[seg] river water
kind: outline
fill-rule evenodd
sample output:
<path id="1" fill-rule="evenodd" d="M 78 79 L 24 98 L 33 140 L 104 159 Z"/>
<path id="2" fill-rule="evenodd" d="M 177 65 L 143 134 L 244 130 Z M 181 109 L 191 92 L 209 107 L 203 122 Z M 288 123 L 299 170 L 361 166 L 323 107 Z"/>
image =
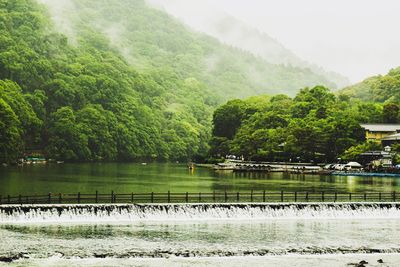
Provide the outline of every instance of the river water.
<path id="1" fill-rule="evenodd" d="M 354 266 L 364 259 L 371 266 L 400 266 L 400 208 L 371 206 L 355 209 L 344 205 L 334 208 L 322 205 L 299 209 L 296 205 L 281 209 L 249 207 L 215 207 L 204 210 L 185 204 L 174 209 L 150 208 L 144 210 L 133 206 L 127 209 L 101 212 L 88 209 L 59 211 L 55 210 L 5 213 L 0 213 L 0 266 L 228 266 Z M 164 192 L 168 190 L 178 192 L 209 192 L 215 190 L 229 190 L 242 191 L 254 189 L 260 190 L 311 191 L 329 190 L 359 192 L 399 190 L 399 178 L 372 178 L 274 174 L 238 174 L 227 172 L 219 172 L 198 168 L 191 172 L 184 165 L 174 164 L 65 164 L 59 165 L 0 168 L 0 194 L 40 194 L 50 192 L 81 192 L 90 193 L 96 190 L 122 192 Z M 3 262 L 9 259 L 14 259 L 11 264 Z"/>
<path id="2" fill-rule="evenodd" d="M 274 173 L 236 173 L 224 171 L 217 172 L 203 168 L 197 168 L 191 172 L 184 164 L 172 164 L 150 163 L 146 165 L 127 163 L 105 163 L 93 164 L 64 164 L 42 165 L 19 167 L 0 167 L 0 195 L 26 195 L 54 193 L 93 193 L 97 190 L 104 193 L 108 193 L 112 191 L 119 193 L 144 193 L 155 192 L 164 193 L 168 191 L 175 192 L 189 192 L 236 191 L 262 190 L 273 191 L 305 191 L 372 192 L 391 192 L 395 190 L 400 191 L 400 178 L 366 177 L 344 177 Z"/>

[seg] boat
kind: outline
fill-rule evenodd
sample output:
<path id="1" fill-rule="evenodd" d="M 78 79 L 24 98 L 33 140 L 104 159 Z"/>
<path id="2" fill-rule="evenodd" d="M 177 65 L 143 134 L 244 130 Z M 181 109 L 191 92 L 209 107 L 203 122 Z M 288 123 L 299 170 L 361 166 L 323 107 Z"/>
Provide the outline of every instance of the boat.
<path id="1" fill-rule="evenodd" d="M 218 163 L 213 166 L 214 171 L 215 170 L 235 170 L 237 168 L 236 164 L 232 163 Z"/>

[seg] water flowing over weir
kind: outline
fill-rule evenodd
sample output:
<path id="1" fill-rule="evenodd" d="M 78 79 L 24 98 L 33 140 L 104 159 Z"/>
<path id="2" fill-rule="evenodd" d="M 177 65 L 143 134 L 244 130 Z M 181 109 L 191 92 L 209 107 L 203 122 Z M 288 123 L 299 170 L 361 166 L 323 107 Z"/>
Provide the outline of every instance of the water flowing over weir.
<path id="1" fill-rule="evenodd" d="M 269 257 L 282 257 L 283 261 L 276 258 L 270 266 L 276 266 L 277 261 L 282 266 L 300 266 L 297 261 L 298 257 L 306 257 L 307 266 L 319 266 L 321 258 L 327 256 L 332 264 L 322 266 L 344 266 L 349 263 L 363 260 L 376 261 L 381 258 L 390 266 L 400 266 L 400 245 L 398 241 L 400 234 L 400 203 L 239 203 L 202 204 L 137 204 L 25 205 L 2 205 L 0 209 L 0 266 L 2 261 L 14 261 L 19 266 L 39 266 L 43 265 L 60 266 L 72 265 L 83 266 L 113 265 L 124 266 L 138 265 L 165 266 L 181 265 L 186 266 L 218 266 L 235 265 L 222 259 L 242 260 L 242 264 L 254 261 L 254 265 L 264 265 Z M 155 260 L 152 265 L 150 259 Z"/>
<path id="2" fill-rule="evenodd" d="M 82 205 L 10 205 L 0 206 L 0 224 L 19 223 L 114 223 L 133 223 L 151 221 L 194 221 L 227 220 L 259 220 L 282 219 L 352 219 L 385 218 L 400 219 L 400 203 L 291 203 L 263 203 L 239 204 L 151 204 L 141 205 L 137 204 L 127 205 L 94 204 Z"/>

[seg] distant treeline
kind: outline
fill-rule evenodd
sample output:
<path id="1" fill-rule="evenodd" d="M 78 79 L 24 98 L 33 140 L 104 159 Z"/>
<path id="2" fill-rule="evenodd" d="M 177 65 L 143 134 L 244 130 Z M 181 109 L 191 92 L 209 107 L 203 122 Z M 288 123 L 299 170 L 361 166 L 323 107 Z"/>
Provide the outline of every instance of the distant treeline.
<path id="1" fill-rule="evenodd" d="M 344 95 L 336 96 L 325 87 L 317 86 L 318 87 L 302 89 L 294 99 L 284 95 L 254 97 L 244 100 L 233 100 L 220 107 L 215 111 L 213 119 L 213 136 L 211 142 L 210 157 L 216 159 L 229 155 L 243 156 L 247 159 L 271 161 L 312 161 L 319 162 L 336 161 L 339 156 L 345 159 L 352 159 L 359 153 L 365 150 L 381 148 L 379 144 L 365 142 L 365 133 L 359 123 L 396 123 L 400 122 L 399 107 L 396 103 L 389 102 L 385 104 L 366 102 L 356 100 L 350 101 L 349 97 Z"/>

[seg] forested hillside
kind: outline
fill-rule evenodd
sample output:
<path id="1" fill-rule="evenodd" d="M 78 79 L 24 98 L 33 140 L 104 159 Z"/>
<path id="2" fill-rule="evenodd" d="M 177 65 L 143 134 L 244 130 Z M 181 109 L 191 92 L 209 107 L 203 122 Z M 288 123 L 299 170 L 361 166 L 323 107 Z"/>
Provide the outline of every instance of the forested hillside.
<path id="1" fill-rule="evenodd" d="M 337 157 L 341 157 L 345 159 L 352 159 L 353 154 L 361 149 L 379 149 L 380 145 L 365 143 L 365 134 L 359 123 L 378 123 L 387 122 L 396 123 L 400 121 L 399 106 L 393 103 L 389 103 L 384 105 L 370 102 L 352 101 L 347 97 L 343 96 L 337 97 L 326 88 L 318 86 L 313 88 L 306 88 L 302 90 L 293 98 L 283 95 L 254 97 L 244 100 L 232 100 L 217 109 L 214 114 L 213 139 L 212 137 L 210 156 L 216 158 L 231 154 L 254 160 L 285 161 L 304 161 L 329 162 L 336 161 Z"/>
<path id="2" fill-rule="evenodd" d="M 283 93 L 294 95 L 301 87 L 319 84 L 334 87 L 334 83 L 308 69 L 271 64 L 260 58 L 256 58 L 252 54 L 221 44 L 215 38 L 193 32 L 186 26 L 166 13 L 151 7 L 143 0 L 71 0 L 67 1 L 41 0 L 47 4 L 53 12 L 60 24 L 59 28 L 73 40 L 84 40 L 93 39 L 93 35 L 88 35 L 88 31 L 102 36 L 110 41 L 111 47 L 124 57 L 127 62 L 138 70 L 149 72 L 160 72 L 169 79 L 171 75 L 181 79 L 192 77 L 203 83 L 219 97 L 225 100 L 237 97 L 246 97 L 257 94 L 264 93 L 272 94 Z"/>
<path id="3" fill-rule="evenodd" d="M 393 69 L 386 75 L 382 76 L 382 75 L 371 77 L 367 79 L 362 82 L 346 88 L 340 91 L 340 94 L 348 96 L 352 98 L 359 99 L 366 101 L 387 102 L 400 102 L 400 67 Z"/>
<path id="4" fill-rule="evenodd" d="M 11 162 L 26 152 L 42 151 L 50 158 L 73 161 L 156 159 L 165 160 L 189 159 L 207 152 L 210 135 L 212 110 L 225 98 L 246 96 L 261 92 L 292 92 L 296 89 L 311 84 L 330 84 L 308 70 L 272 65 L 239 50 L 224 46 L 212 38 L 190 32 L 186 27 L 162 12 L 149 7 L 141 0 L 109 0 L 44 1 L 54 9 L 56 5 L 69 4 L 53 19 L 47 5 L 40 4 L 34 0 L 0 0 L 0 162 Z"/>

